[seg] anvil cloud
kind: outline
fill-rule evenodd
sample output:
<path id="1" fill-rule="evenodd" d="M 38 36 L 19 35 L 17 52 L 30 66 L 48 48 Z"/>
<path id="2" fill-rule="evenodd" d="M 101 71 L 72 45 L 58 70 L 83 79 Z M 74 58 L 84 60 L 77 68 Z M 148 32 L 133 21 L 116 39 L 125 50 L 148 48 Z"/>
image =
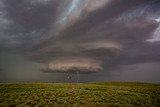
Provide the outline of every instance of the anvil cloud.
<path id="1" fill-rule="evenodd" d="M 160 20 L 160 0 L 0 0 L 0 52 L 16 53 L 24 54 L 33 61 L 43 63 L 45 66 L 44 71 L 53 72 L 74 72 L 78 71 L 81 73 L 90 73 L 110 70 L 110 67 L 115 68 L 119 66 L 142 63 L 155 62 L 160 62 Z"/>

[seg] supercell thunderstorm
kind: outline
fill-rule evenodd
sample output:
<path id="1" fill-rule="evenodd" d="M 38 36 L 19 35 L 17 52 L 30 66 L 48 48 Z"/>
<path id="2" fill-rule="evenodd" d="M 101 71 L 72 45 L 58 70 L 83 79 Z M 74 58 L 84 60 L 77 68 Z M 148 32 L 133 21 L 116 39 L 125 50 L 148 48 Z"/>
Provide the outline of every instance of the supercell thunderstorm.
<path id="1" fill-rule="evenodd" d="M 1 52 L 19 53 L 24 54 L 28 57 L 32 59 L 33 61 L 42 63 L 47 66 L 42 71 L 49 72 L 71 72 L 73 73 L 77 71 L 81 73 L 90 73 L 99 72 L 104 70 L 104 66 L 109 66 L 109 64 L 116 66 L 128 64 L 133 64 L 137 63 L 150 62 L 160 61 L 160 51 L 156 48 L 160 46 L 160 4 L 159 0 L 140 0 L 92 0 L 25 0 L 0 0 L 0 48 Z"/>

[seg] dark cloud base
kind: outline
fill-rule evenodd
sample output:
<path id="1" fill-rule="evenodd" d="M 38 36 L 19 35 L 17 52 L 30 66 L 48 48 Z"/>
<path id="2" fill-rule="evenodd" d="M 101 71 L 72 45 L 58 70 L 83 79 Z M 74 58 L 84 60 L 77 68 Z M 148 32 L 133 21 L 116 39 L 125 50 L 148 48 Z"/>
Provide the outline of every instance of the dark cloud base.
<path id="1" fill-rule="evenodd" d="M 77 74 L 78 73 L 85 74 L 98 73 L 102 71 L 101 69 L 92 70 L 88 69 L 72 68 L 71 69 L 65 70 L 57 70 L 47 69 L 43 69 L 40 71 L 47 73 L 68 73 Z"/>

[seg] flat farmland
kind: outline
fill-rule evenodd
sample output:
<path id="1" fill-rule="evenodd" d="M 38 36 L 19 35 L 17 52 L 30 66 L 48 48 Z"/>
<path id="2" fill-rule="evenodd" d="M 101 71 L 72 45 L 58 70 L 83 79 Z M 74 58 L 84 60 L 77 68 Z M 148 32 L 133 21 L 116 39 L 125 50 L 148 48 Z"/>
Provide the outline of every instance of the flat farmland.
<path id="1" fill-rule="evenodd" d="M 139 82 L 92 82 L 90 83 L 5 83 L 1 83 L 0 86 L 0 107 L 11 107 L 9 106 L 16 107 L 124 107 L 122 106 L 131 107 L 160 107 L 160 84 L 143 83 Z"/>

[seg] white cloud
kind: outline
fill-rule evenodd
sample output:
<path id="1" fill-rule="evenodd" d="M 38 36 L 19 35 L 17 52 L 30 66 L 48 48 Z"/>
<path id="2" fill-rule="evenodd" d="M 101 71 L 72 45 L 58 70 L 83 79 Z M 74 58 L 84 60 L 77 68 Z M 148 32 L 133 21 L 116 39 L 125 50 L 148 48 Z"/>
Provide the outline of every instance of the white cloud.
<path id="1" fill-rule="evenodd" d="M 87 6 L 87 8 L 86 6 L 87 11 L 91 12 L 89 11 L 94 11 L 98 9 L 103 7 L 104 6 L 111 1 L 109 0 L 90 0 L 90 1 Z"/>
<path id="2" fill-rule="evenodd" d="M 160 24 L 159 26 L 155 31 L 153 34 L 153 37 L 152 38 L 147 40 L 149 42 L 159 42 L 160 40 Z"/>
<path id="3" fill-rule="evenodd" d="M 109 41 L 95 41 L 97 42 L 88 43 L 81 45 L 85 47 L 84 48 L 90 49 L 94 49 L 105 48 L 111 48 L 120 49 L 123 47 L 121 45 L 115 42 Z"/>
<path id="4" fill-rule="evenodd" d="M 87 57 L 67 57 L 61 58 L 63 57 L 56 59 L 55 59 L 51 62 L 48 64 L 48 68 L 54 72 L 54 71 L 69 72 L 76 69 L 80 70 L 83 69 L 81 72 L 82 74 L 82 72 L 86 72 L 86 70 L 91 73 L 94 72 L 99 72 L 101 69 L 102 71 L 101 62 L 98 61 Z"/>
<path id="5" fill-rule="evenodd" d="M 160 17 L 156 19 L 154 20 L 159 23 L 160 21 Z"/>
<path id="6" fill-rule="evenodd" d="M 154 31 L 153 36 L 152 38 L 147 40 L 149 42 L 159 42 L 160 40 L 160 24 L 157 29 Z M 158 23 L 160 23 L 160 17 L 159 17 L 155 19 L 154 20 Z"/>

